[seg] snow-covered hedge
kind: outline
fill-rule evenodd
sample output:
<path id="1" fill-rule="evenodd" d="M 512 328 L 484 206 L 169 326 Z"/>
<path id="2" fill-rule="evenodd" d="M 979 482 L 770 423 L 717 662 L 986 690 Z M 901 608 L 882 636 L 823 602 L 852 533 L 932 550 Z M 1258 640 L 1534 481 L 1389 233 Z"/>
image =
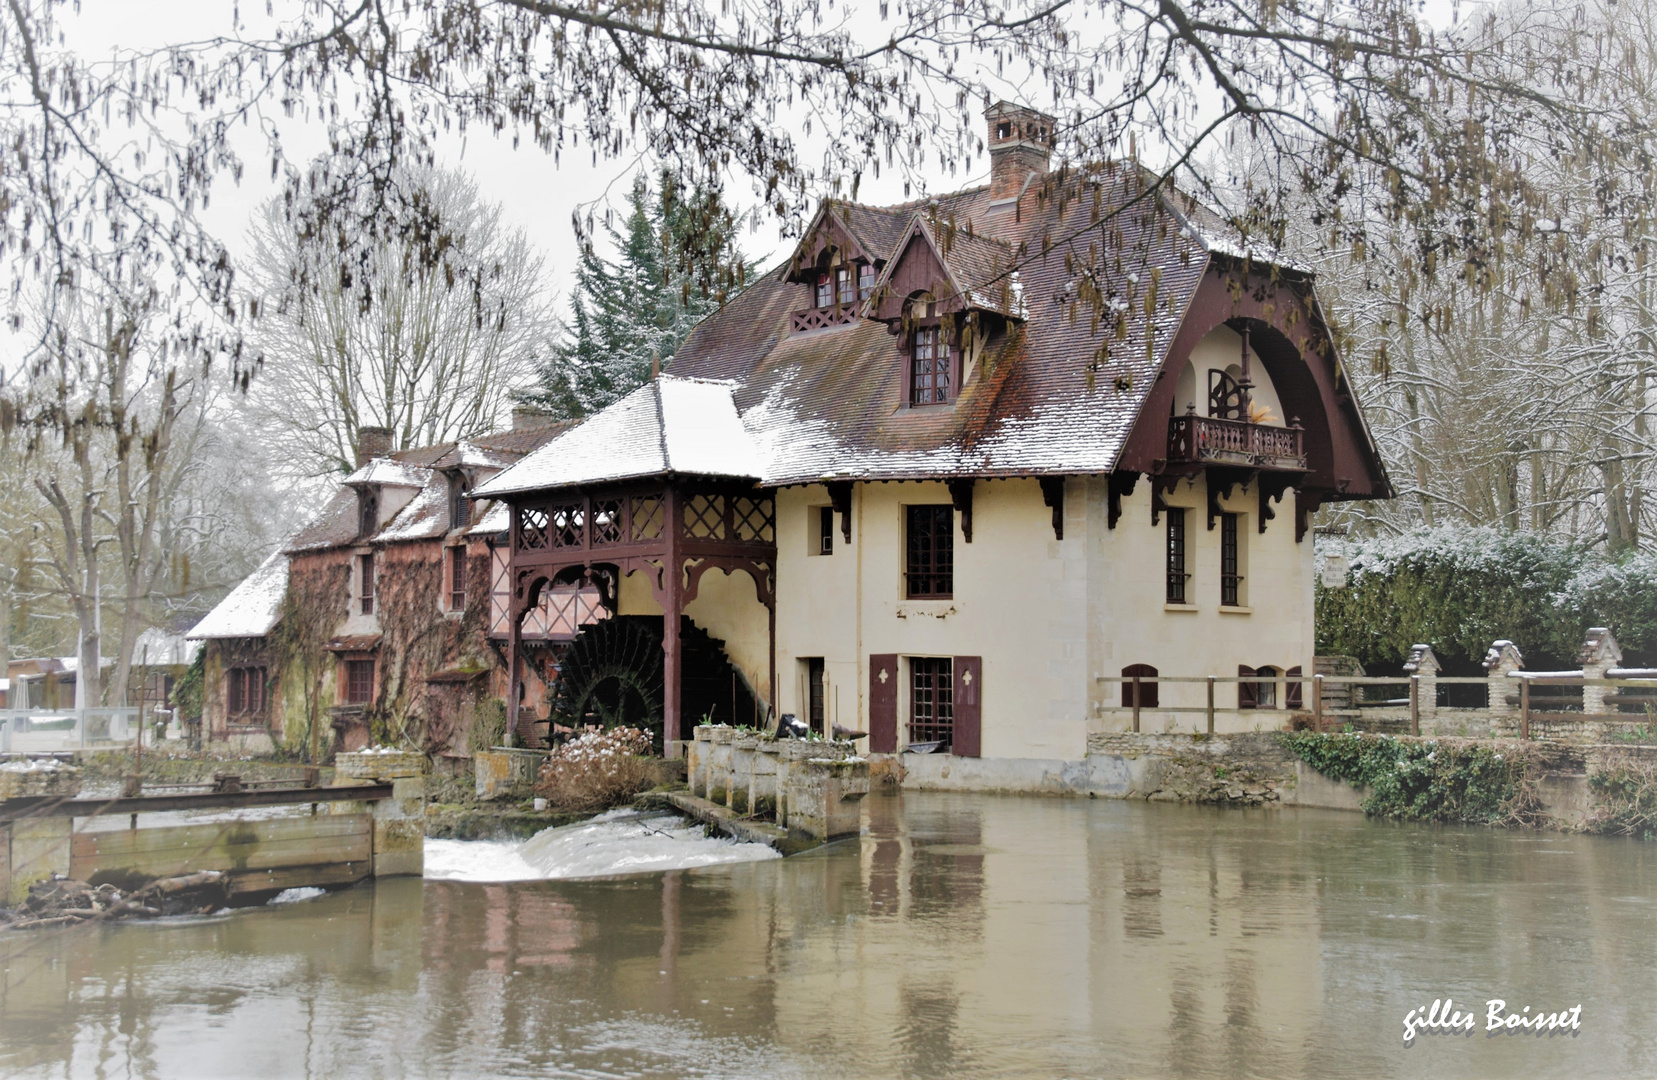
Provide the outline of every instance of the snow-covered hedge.
<path id="1" fill-rule="evenodd" d="M 1483 528 L 1444 526 L 1384 538 L 1353 540 L 1319 538 L 1318 555 L 1344 555 L 1352 566 L 1345 588 L 1316 587 L 1318 652 L 1354 655 L 1368 665 L 1397 665 L 1416 641 L 1430 644 L 1441 657 L 1470 661 L 1479 659 L 1494 639 L 1513 639 L 1527 657 L 1527 666 L 1572 666 L 1587 627 L 1609 625 L 1627 652 L 1657 653 L 1657 554 L 1639 551 L 1619 560 L 1593 549 L 1542 536 Z"/>

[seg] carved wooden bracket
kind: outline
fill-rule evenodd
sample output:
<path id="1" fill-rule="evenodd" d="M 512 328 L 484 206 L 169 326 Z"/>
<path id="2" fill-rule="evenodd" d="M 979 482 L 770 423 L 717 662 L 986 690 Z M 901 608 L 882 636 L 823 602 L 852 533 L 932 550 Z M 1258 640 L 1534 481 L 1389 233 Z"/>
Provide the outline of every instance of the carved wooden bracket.
<path id="1" fill-rule="evenodd" d="M 1296 543 L 1301 542 L 1309 529 L 1311 516 L 1317 511 L 1323 501 L 1321 492 L 1310 492 L 1297 489 L 1295 502 L 1296 524 Z"/>
<path id="2" fill-rule="evenodd" d="M 955 508 L 960 514 L 962 532 L 966 543 L 971 543 L 973 534 L 973 493 L 974 481 L 969 478 L 948 481 L 948 488 Z"/>
<path id="3" fill-rule="evenodd" d="M 1163 496 L 1174 491 L 1180 478 L 1178 474 L 1171 475 L 1156 475 L 1151 477 L 1151 490 L 1152 524 L 1154 528 L 1160 523 L 1160 515 L 1170 509 Z"/>
<path id="4" fill-rule="evenodd" d="M 1131 496 L 1136 486 L 1140 473 L 1131 469 L 1111 473 L 1108 480 L 1107 525 L 1110 530 L 1115 528 L 1121 516 L 1121 502 L 1124 497 Z"/>
<path id="5" fill-rule="evenodd" d="M 1280 501 L 1287 490 L 1294 486 L 1299 477 L 1294 474 L 1274 474 L 1268 473 L 1261 476 L 1258 483 L 1259 515 L 1258 532 L 1264 535 L 1268 521 L 1275 519 L 1276 515 L 1270 504 L 1275 501 Z"/>
<path id="6" fill-rule="evenodd" d="M 1039 479 L 1044 502 L 1052 510 L 1052 526 L 1056 540 L 1063 540 L 1064 499 L 1065 477 L 1043 477 Z"/>
<path id="7" fill-rule="evenodd" d="M 1245 492 L 1259 475 L 1258 470 L 1246 470 L 1211 468 L 1206 471 L 1207 501 L 1207 530 L 1212 531 L 1223 512 L 1219 504 L 1222 499 L 1229 498 L 1233 489 L 1240 485 Z"/>
<path id="8" fill-rule="evenodd" d="M 840 515 L 843 543 L 850 544 L 852 535 L 851 516 L 851 501 L 852 483 L 848 481 L 830 481 L 826 485 L 834 511 Z"/>

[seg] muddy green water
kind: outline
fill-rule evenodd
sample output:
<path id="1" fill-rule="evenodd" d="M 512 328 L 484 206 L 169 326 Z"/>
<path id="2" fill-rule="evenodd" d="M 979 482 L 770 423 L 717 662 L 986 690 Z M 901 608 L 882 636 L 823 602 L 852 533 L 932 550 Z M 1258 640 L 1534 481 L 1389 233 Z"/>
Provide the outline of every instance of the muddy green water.
<path id="1" fill-rule="evenodd" d="M 561 1077 L 1537 1076 L 1657 1075 L 1657 844 L 1469 829 L 1388 826 L 1329 811 L 1231 811 L 1093 801 L 912 795 L 868 799 L 863 839 L 786 860 L 597 880 L 491 885 L 405 880 L 222 917 L 0 937 L 0 1075 L 99 1077 L 293 1077 L 512 1076 Z M 1583 1006 L 1576 1036 L 1485 1035 L 1485 999 L 1555 1009 Z M 1479 1032 L 1401 1040 L 1405 1012 L 1445 995 L 1480 1010 Z"/>

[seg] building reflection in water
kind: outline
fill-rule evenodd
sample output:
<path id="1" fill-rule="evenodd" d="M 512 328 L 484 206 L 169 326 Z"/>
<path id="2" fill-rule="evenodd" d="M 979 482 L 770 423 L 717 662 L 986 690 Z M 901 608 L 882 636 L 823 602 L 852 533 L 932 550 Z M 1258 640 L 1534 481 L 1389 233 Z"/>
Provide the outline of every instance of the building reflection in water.
<path id="1" fill-rule="evenodd" d="M 1188 1075 L 1538 1072 L 1584 1060 L 1615 1061 L 1612 1071 L 1657 1072 L 1656 1048 L 1611 1037 L 1643 1029 L 1637 1006 L 1657 988 L 1648 946 L 1657 863 L 1647 847 L 1574 837 L 1395 828 L 1335 814 L 1251 813 L 1082 801 L 910 795 L 866 799 L 866 836 L 789 859 L 599 880 L 492 885 L 394 880 L 293 905 L 211 919 L 0 936 L 0 1072 L 153 1076 L 528 1075 L 753 1076 Z M 1444 1043 L 1407 1057 L 1396 1032 L 1402 1012 L 1439 994 L 1483 992 L 1528 1002 L 1567 996 L 1603 1025 L 1596 1041 Z"/>

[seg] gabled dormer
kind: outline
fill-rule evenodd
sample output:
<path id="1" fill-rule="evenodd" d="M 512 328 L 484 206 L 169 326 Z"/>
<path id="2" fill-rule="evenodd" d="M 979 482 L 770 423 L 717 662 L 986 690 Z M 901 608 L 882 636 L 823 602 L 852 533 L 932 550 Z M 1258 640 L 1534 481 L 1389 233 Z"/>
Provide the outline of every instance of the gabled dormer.
<path id="1" fill-rule="evenodd" d="M 1012 246 L 953 227 L 936 227 L 920 214 L 914 214 L 867 304 L 866 316 L 884 322 L 899 339 L 905 366 L 905 404 L 913 407 L 948 404 L 959 394 L 984 344 L 991 336 L 1026 318 Z"/>
<path id="2" fill-rule="evenodd" d="M 822 205 L 790 260 L 786 280 L 809 285 L 810 306 L 793 313 L 792 330 L 797 333 L 855 323 L 862 317 L 863 308 L 872 293 L 889 256 L 890 242 L 901 227 L 902 215 L 830 200 Z"/>
<path id="3" fill-rule="evenodd" d="M 430 476 L 430 470 L 383 457 L 373 459 L 347 477 L 343 483 L 356 492 L 358 513 L 358 541 L 365 541 L 371 538 L 389 523 L 425 486 Z"/>

